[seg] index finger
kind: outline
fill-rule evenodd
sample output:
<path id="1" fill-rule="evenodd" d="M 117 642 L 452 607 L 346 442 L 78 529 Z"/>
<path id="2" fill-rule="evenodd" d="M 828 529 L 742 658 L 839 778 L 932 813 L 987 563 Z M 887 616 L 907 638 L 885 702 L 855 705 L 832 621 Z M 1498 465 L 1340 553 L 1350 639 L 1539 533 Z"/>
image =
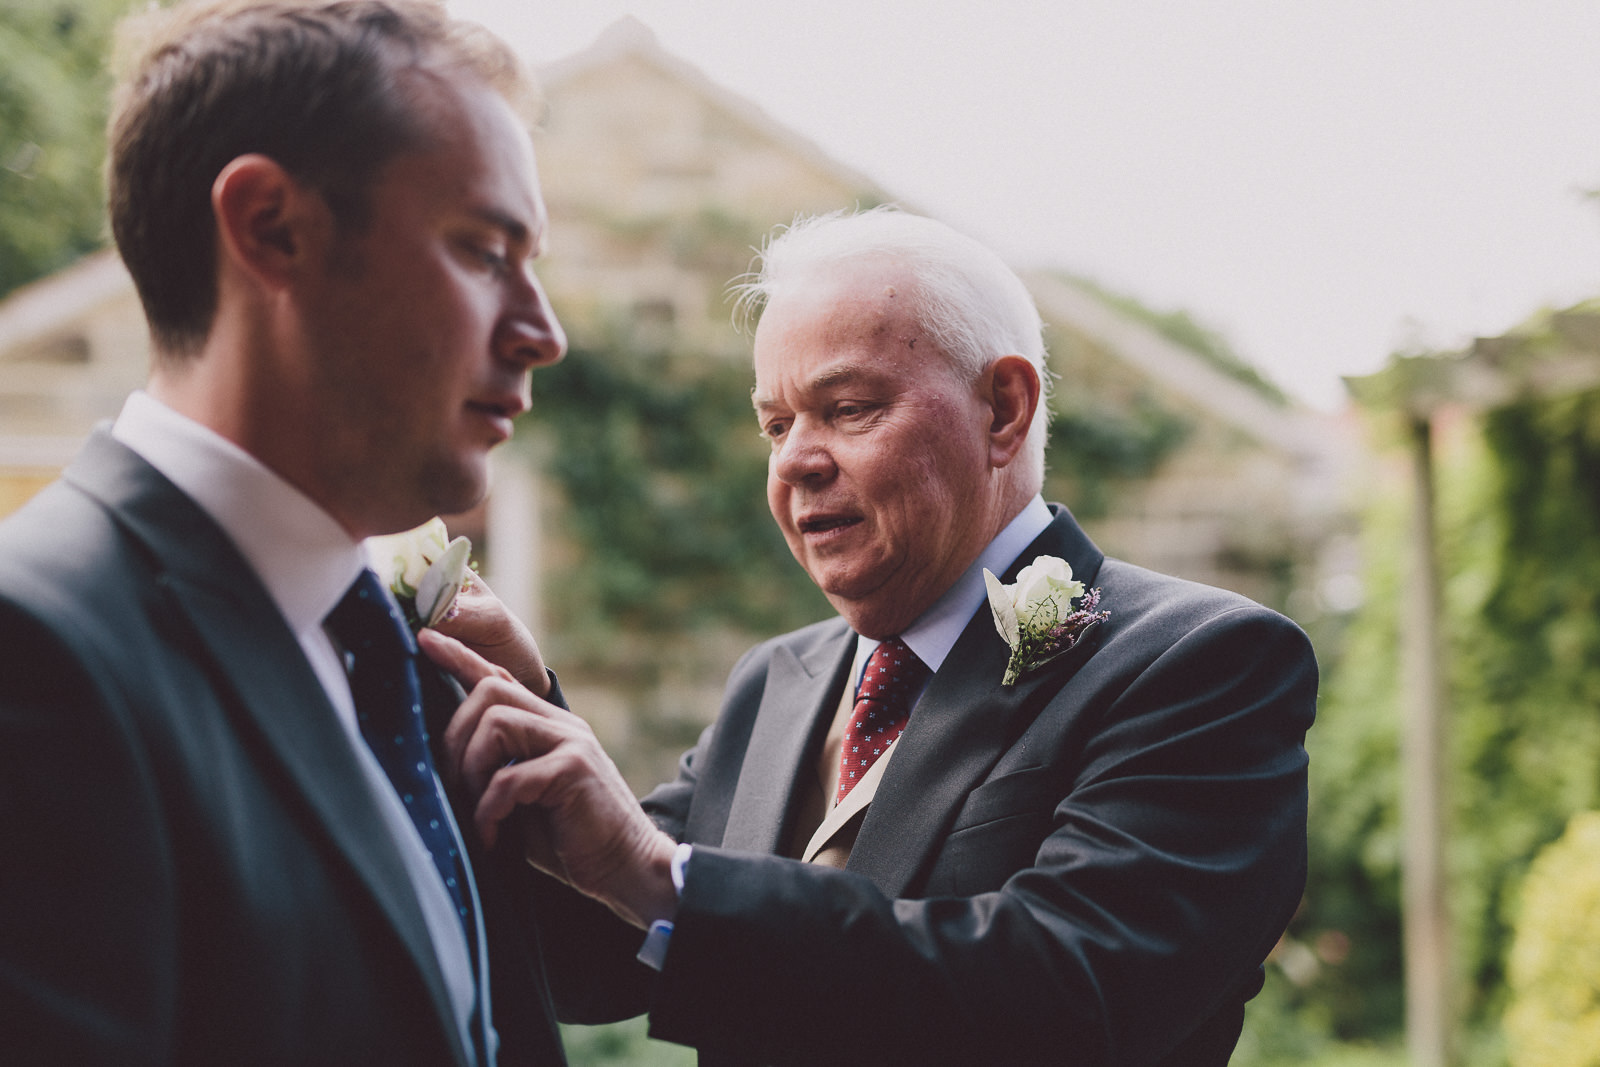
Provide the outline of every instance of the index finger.
<path id="1" fill-rule="evenodd" d="M 514 680 L 510 672 L 492 663 L 457 640 L 429 627 L 418 632 L 416 637 L 419 648 L 439 667 L 452 675 L 469 692 L 485 678 L 498 677 L 510 681 Z"/>

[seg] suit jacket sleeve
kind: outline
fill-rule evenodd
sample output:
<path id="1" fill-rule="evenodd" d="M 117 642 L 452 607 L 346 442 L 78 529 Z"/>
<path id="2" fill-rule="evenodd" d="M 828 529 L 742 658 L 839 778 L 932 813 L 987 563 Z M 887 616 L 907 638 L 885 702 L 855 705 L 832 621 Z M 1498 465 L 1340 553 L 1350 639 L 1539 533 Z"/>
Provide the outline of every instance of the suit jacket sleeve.
<path id="1" fill-rule="evenodd" d="M 633 1017 L 647 1011 L 657 972 L 636 960 L 644 935 L 604 906 L 550 877 L 534 871 L 533 912 L 538 918 L 549 979 L 557 1016 L 562 1022 L 594 1025 Z M 676 840 L 685 840 L 688 813 L 698 779 L 697 766 L 717 727 L 704 730 L 696 746 L 680 758 L 677 778 L 654 789 L 643 802 L 644 809 L 661 828 Z"/>
<path id="2" fill-rule="evenodd" d="M 604 906 L 532 867 L 521 853 L 518 834 L 505 834 L 488 863 L 497 869 L 502 883 L 511 886 L 527 920 L 526 935 L 538 948 L 533 954 L 541 969 L 542 993 L 551 1004 L 549 1011 L 559 1022 L 592 1025 L 633 1017 L 645 1011 L 655 972 L 636 960 L 645 935 Z M 553 673 L 552 690 L 546 699 L 563 708 L 570 707 Z M 471 811 L 457 809 L 457 817 L 463 827 L 471 824 Z M 519 1005 L 500 1009 L 497 1019 L 524 1009 Z"/>
<path id="3" fill-rule="evenodd" d="M 1260 965 L 1297 904 L 1305 873 L 1305 732 L 1314 707 L 1316 672 L 1309 644 L 1292 622 L 1223 593 L 1195 605 L 1186 593 L 1159 610 L 1131 610 L 1073 681 L 1045 705 L 990 777 L 971 792 L 944 831 L 937 853 L 898 900 L 859 874 L 697 845 L 669 953 L 651 1004 L 652 1035 L 700 1047 L 703 1061 L 906 1063 L 1224 1063 L 1237 1037 L 1243 1002 L 1260 986 Z"/>

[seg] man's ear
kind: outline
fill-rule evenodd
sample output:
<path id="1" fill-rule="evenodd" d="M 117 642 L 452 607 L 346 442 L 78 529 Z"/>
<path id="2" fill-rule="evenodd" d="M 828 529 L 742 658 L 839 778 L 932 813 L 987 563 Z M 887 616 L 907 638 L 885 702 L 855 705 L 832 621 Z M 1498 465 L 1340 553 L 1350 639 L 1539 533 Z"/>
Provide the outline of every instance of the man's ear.
<path id="1" fill-rule="evenodd" d="M 989 433 L 991 465 L 998 469 L 1009 465 L 1024 447 L 1042 394 L 1040 376 L 1032 363 L 1019 355 L 1006 355 L 995 361 L 985 372 L 983 380 L 992 415 Z"/>
<path id="2" fill-rule="evenodd" d="M 218 233 L 219 277 L 230 267 L 241 271 L 273 290 L 290 283 L 304 264 L 327 209 L 318 195 L 295 180 L 278 162 L 260 154 L 246 154 L 231 161 L 215 178 L 210 196 Z"/>

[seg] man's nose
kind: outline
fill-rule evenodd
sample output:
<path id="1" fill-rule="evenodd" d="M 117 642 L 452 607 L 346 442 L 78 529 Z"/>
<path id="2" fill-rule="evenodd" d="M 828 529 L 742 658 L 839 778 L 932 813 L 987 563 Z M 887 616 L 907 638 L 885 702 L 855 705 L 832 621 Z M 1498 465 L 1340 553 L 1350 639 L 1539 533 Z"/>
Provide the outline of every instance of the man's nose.
<path id="1" fill-rule="evenodd" d="M 786 484 L 797 485 L 827 480 L 837 469 L 826 439 L 825 431 L 808 418 L 802 417 L 794 421 L 774 450 L 771 461 L 772 473 Z"/>
<path id="2" fill-rule="evenodd" d="M 527 367 L 546 366 L 560 361 L 567 352 L 567 339 L 541 284 L 530 268 L 524 269 L 515 304 L 502 319 L 495 336 L 496 354 L 501 358 Z"/>

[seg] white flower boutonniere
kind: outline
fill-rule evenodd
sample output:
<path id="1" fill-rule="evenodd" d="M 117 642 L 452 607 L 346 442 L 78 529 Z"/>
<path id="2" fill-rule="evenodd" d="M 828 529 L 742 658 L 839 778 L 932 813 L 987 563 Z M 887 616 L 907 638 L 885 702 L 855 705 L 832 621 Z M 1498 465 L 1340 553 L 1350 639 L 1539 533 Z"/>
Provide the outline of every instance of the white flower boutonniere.
<path id="1" fill-rule="evenodd" d="M 450 540 L 442 519 L 435 518 L 413 530 L 369 539 L 368 546 L 378 576 L 396 597 L 413 631 L 436 624 L 447 616 L 454 606 L 457 596 L 468 583 L 470 540 L 463 536 Z"/>
<path id="2" fill-rule="evenodd" d="M 1085 592 L 1084 583 L 1074 580 L 1069 563 L 1055 556 L 1040 556 L 1020 571 L 1016 583 L 1004 586 L 991 571 L 984 569 L 984 577 L 997 629 L 1012 651 L 1002 683 L 1007 686 L 1015 684 L 1021 674 L 1041 666 L 1072 649 L 1089 627 L 1109 617 L 1109 611 L 1097 611 L 1101 591 L 1097 588 Z M 1075 609 L 1072 601 L 1081 598 L 1083 602 Z"/>

